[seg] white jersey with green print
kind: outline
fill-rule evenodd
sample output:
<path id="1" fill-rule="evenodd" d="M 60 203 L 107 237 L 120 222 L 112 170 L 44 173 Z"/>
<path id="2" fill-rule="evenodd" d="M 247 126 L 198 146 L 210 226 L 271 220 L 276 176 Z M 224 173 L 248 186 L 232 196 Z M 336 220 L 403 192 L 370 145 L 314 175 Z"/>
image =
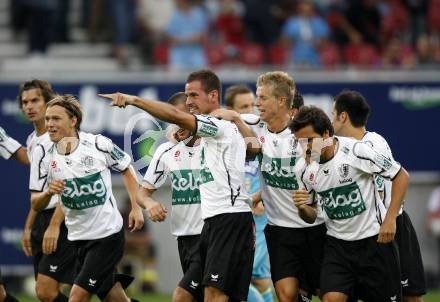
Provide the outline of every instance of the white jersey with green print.
<path id="1" fill-rule="evenodd" d="M 203 219 L 226 213 L 249 212 L 251 211 L 249 204 L 250 200 L 245 191 L 244 184 L 244 180 L 246 149 L 245 142 L 236 125 L 228 121 L 220 120 L 214 117 L 203 115 L 195 115 L 197 126 L 196 135 L 201 137 L 201 183 L 200 188 L 202 216 Z"/>
<path id="2" fill-rule="evenodd" d="M 374 149 L 388 157 L 389 159 L 393 159 L 392 152 L 386 140 L 379 134 L 375 132 L 366 132 L 364 136 L 361 141 L 365 142 L 371 145 Z M 384 203 L 386 208 L 388 209 L 390 205 L 391 199 L 392 182 L 389 180 L 377 175 L 375 179 L 376 188 L 378 192 L 378 196 Z M 399 216 L 403 211 L 403 204 L 399 212 Z"/>
<path id="3" fill-rule="evenodd" d="M 5 160 L 10 159 L 10 158 L 21 146 L 21 144 L 14 139 L 9 136 L 1 126 L 0 128 L 0 154 Z"/>
<path id="4" fill-rule="evenodd" d="M 53 147 L 53 142 L 51 141 L 47 132 L 39 136 L 37 136 L 34 130 L 28 137 L 26 142 L 27 148 L 28 157 L 30 161 L 31 165 L 30 171 L 29 186 L 30 191 L 41 192 L 48 190 L 48 176 L 46 163 L 51 155 L 49 151 Z M 52 196 L 48 204 L 45 209 L 50 209 L 56 207 L 58 200 L 58 196 Z"/>
<path id="5" fill-rule="evenodd" d="M 201 203 L 199 187 L 200 183 L 200 146 L 189 147 L 183 142 L 176 143 L 168 142 L 159 146 L 155 153 L 144 177 L 144 185 L 151 189 L 157 189 L 164 184 L 167 177 L 171 176 L 172 190 L 171 232 L 175 236 L 179 236 L 200 235 L 203 225 L 203 221 L 201 215 Z"/>
<path id="6" fill-rule="evenodd" d="M 316 180 L 310 187 L 316 191 L 319 204 L 322 208 L 327 228 L 327 234 L 336 238 L 348 241 L 358 240 L 377 235 L 386 210 L 383 203 L 377 199 L 374 181 L 374 176 L 378 175 L 391 180 L 397 175 L 401 168 L 400 164 L 373 149 L 369 144 L 344 137 L 337 137 L 339 145 L 333 158 L 325 163 L 321 163 L 316 176 Z"/>
<path id="7" fill-rule="evenodd" d="M 128 168 L 132 159 L 109 139 L 103 136 L 80 132 L 78 147 L 67 155 L 59 154 L 55 146 L 50 151 L 50 160 L 44 165 L 48 170 L 50 179 L 61 179 L 65 181 L 65 188 L 60 197 L 61 204 L 65 217 L 65 222 L 68 229 L 68 239 L 72 241 L 81 240 L 92 240 L 107 237 L 120 231 L 123 224 L 122 218 L 117 207 L 117 203 L 113 195 L 110 169 L 120 172 Z"/>
<path id="8" fill-rule="evenodd" d="M 255 133 L 261 145 L 261 154 L 259 159 L 261 164 L 260 174 L 261 192 L 269 224 L 282 227 L 299 228 L 315 226 L 324 222 L 320 213 L 314 224 L 309 224 L 302 220 L 299 216 L 297 207 L 293 204 L 292 197 L 293 191 L 304 187 L 300 179 L 299 170 L 296 165 L 302 154 L 301 148 L 288 127 L 280 132 L 276 133 L 269 131 L 265 122 L 261 121 L 258 116 L 246 114 L 241 117 Z"/>

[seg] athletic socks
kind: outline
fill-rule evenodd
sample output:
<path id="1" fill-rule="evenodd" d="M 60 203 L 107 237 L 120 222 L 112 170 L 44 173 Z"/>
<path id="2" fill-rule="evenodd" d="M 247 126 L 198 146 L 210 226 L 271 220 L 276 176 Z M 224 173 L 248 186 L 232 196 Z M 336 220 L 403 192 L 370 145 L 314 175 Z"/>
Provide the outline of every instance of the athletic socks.
<path id="1" fill-rule="evenodd" d="M 52 301 L 55 302 L 68 302 L 68 297 L 63 294 L 64 293 L 59 292 L 57 297 Z"/>

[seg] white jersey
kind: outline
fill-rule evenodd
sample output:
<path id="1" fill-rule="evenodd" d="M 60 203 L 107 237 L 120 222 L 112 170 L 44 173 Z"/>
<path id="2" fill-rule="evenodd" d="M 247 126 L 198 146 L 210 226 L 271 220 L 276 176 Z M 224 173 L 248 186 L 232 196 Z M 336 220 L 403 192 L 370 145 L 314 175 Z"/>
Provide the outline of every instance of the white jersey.
<path id="1" fill-rule="evenodd" d="M 165 183 L 166 178 L 170 175 L 172 184 L 172 200 L 171 223 L 171 233 L 176 236 L 200 235 L 203 226 L 203 222 L 201 214 L 201 201 L 199 188 L 200 182 L 200 146 L 189 147 L 183 142 L 176 143 L 168 142 L 159 146 L 155 153 L 144 177 L 144 185 L 151 189 L 157 189 Z"/>
<path id="2" fill-rule="evenodd" d="M 298 210 L 292 200 L 293 191 L 303 187 L 297 169 L 296 165 L 298 161 L 303 153 L 299 145 L 288 127 L 280 132 L 276 133 L 269 131 L 267 124 L 254 115 L 245 114 L 241 117 L 255 133 L 261 145 L 261 155 L 259 159 L 261 164 L 260 175 L 260 188 L 269 224 L 282 227 L 299 228 L 309 227 L 321 224 L 324 222 L 320 212 L 314 224 L 310 224 L 304 221 L 299 217 Z"/>
<path id="3" fill-rule="evenodd" d="M 374 181 L 374 175 L 380 175 L 385 178 L 392 179 L 397 175 L 401 168 L 400 164 L 373 149 L 369 144 L 349 138 L 337 137 L 339 145 L 335 155 L 331 160 L 320 164 L 319 169 L 316 175 L 316 181 L 310 185 L 317 194 L 319 204 L 322 208 L 327 228 L 327 234 L 336 238 L 349 241 L 358 240 L 377 235 L 386 210 L 383 203 L 377 199 Z"/>
<path id="4" fill-rule="evenodd" d="M 195 115 L 197 126 L 195 135 L 201 136 L 201 183 L 200 188 L 202 216 L 203 219 L 226 213 L 249 212 L 251 211 L 249 204 L 250 200 L 244 189 L 244 178 L 246 150 L 245 142 L 236 125 L 228 121 L 220 120 L 214 117 L 203 115 Z"/>
<path id="5" fill-rule="evenodd" d="M 56 145 L 49 151 L 49 155 L 44 161 L 44 166 L 49 179 L 61 179 L 65 181 L 65 188 L 60 197 L 61 204 L 65 217 L 65 222 L 68 229 L 68 239 L 72 241 L 81 240 L 91 240 L 103 238 L 119 232 L 124 224 L 118 209 L 117 204 L 112 192 L 111 174 L 109 168 L 120 172 L 128 168 L 132 159 L 109 139 L 103 136 L 80 132 L 78 146 L 73 152 L 67 155 L 62 155 L 57 152 Z"/>
<path id="6" fill-rule="evenodd" d="M 1 126 L 0 128 L 0 155 L 6 160 L 10 158 L 22 145 L 14 139 L 12 138 L 8 135 L 7 134 Z"/>
<path id="7" fill-rule="evenodd" d="M 393 160 L 392 152 L 386 140 L 379 134 L 375 132 L 366 132 L 364 136 L 361 141 L 368 143 L 376 150 L 389 158 Z M 388 179 L 383 178 L 379 175 L 376 175 L 375 180 L 376 188 L 378 192 L 378 196 L 384 203 L 386 208 L 388 209 L 390 205 L 391 201 L 392 182 Z M 399 216 L 403 211 L 403 204 L 399 211 Z"/>
<path id="8" fill-rule="evenodd" d="M 39 136 L 37 136 L 34 130 L 28 137 L 26 142 L 27 146 L 27 153 L 31 164 L 30 173 L 29 184 L 29 188 L 31 191 L 42 192 L 48 190 L 48 177 L 47 168 L 44 163 L 49 160 L 49 151 L 53 146 L 53 142 L 51 141 L 47 132 Z M 44 209 L 51 209 L 56 207 L 58 201 L 58 197 L 54 195 L 51 198 L 48 204 Z"/>

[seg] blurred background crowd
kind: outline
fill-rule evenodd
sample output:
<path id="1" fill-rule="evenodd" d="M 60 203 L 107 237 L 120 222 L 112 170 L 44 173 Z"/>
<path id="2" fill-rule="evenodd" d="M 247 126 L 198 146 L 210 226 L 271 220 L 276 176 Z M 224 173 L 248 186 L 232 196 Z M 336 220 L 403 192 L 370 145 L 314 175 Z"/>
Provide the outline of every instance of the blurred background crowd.
<path id="1" fill-rule="evenodd" d="M 10 45 L 20 44 L 25 45 L 24 55 L 34 59 L 55 56 L 94 56 L 113 59 L 122 68 L 141 68 L 151 66 L 168 67 L 174 69 L 195 69 L 206 66 L 263 65 L 293 65 L 297 68 L 326 69 L 357 67 L 373 69 L 404 68 L 413 69 L 440 64 L 440 0 L 1 0 L 10 1 L 9 5 L 3 5 L 8 22 L 4 24 L 13 33 L 7 38 L 0 39 L 0 57 L 16 56 L 18 51 Z"/>

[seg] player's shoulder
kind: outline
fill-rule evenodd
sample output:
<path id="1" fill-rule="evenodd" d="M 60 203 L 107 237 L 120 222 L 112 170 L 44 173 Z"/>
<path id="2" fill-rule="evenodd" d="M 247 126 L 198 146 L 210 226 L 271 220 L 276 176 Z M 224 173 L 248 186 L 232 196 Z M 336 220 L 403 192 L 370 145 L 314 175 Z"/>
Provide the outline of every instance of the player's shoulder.
<path id="1" fill-rule="evenodd" d="M 253 129 L 257 129 L 257 128 L 261 129 L 265 128 L 266 123 L 263 121 L 261 119 L 258 115 L 248 113 L 246 114 L 241 114 L 240 116 L 243 121 L 244 122 L 249 126 L 253 128 Z"/>
<path id="2" fill-rule="evenodd" d="M 184 143 L 182 142 L 174 143 L 169 141 L 161 144 L 157 147 L 155 153 L 162 153 L 167 152 L 172 149 L 182 145 L 184 146 Z"/>
<path id="3" fill-rule="evenodd" d="M 339 146 L 339 150 L 342 154 L 349 155 L 354 155 L 354 151 L 357 141 L 354 139 L 349 137 L 335 136 L 336 140 L 337 139 Z"/>
<path id="4" fill-rule="evenodd" d="M 373 147 L 374 147 L 377 145 L 384 145 L 388 146 L 388 144 L 386 140 L 383 136 L 376 132 L 373 132 L 367 131 L 361 141 L 366 142 L 370 142 Z"/>
<path id="5" fill-rule="evenodd" d="M 35 130 L 31 132 L 27 137 L 26 142 L 26 146 L 29 147 L 33 142 L 36 136 L 36 132 Z"/>

